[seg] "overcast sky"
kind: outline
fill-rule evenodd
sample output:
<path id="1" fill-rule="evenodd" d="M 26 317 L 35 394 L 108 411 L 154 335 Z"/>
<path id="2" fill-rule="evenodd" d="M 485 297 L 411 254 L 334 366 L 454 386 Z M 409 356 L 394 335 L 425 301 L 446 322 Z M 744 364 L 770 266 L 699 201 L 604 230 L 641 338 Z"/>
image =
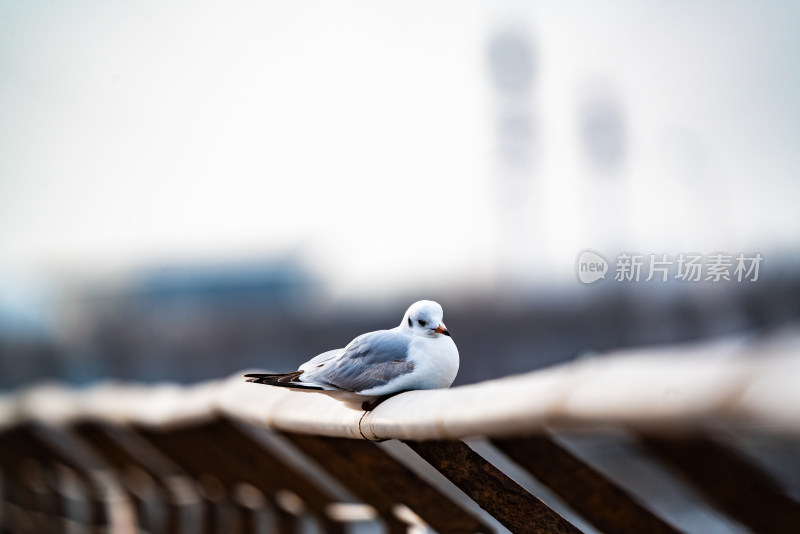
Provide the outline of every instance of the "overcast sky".
<path id="1" fill-rule="evenodd" d="M 800 147 L 800 10 L 795 3 L 774 4 L 669 2 L 647 7 L 630 1 L 604 8 L 592 3 L 541 3 L 533 7 L 460 1 L 375 3 L 339 1 L 123 2 L 74 0 L 61 3 L 0 1 L 0 275 L 112 274 L 157 264 L 234 261 L 296 253 L 339 294 L 417 289 L 467 281 L 486 287 L 505 273 L 535 281 L 572 280 L 576 252 L 588 246 L 612 254 L 620 251 L 662 252 L 770 249 L 795 246 L 800 236 L 798 209 Z M 522 36 L 529 47 L 530 81 L 524 89 L 506 94 L 492 75 L 490 42 L 505 35 Z M 620 151 L 610 165 L 598 165 L 584 137 L 588 113 L 614 124 Z M 510 139 L 521 144 L 526 162 L 510 167 L 501 148 Z M 518 119 L 521 134 L 502 126 L 509 117 Z"/>

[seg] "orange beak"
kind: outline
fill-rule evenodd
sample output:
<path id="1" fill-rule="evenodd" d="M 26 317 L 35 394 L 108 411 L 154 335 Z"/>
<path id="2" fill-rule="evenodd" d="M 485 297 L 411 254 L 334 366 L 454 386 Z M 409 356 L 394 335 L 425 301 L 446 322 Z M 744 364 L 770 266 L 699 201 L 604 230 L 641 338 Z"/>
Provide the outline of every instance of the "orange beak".
<path id="1" fill-rule="evenodd" d="M 450 332 L 446 329 L 444 325 L 440 324 L 434 331 L 437 333 L 443 334 L 449 337 L 450 337 Z"/>

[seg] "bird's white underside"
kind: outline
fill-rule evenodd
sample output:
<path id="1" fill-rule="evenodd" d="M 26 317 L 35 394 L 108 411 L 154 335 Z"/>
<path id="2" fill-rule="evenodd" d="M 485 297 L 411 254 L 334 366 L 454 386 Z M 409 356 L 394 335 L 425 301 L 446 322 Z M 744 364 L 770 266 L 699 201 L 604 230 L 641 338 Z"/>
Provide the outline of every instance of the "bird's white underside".
<path id="1" fill-rule="evenodd" d="M 413 363 L 413 370 L 399 374 L 385 382 L 376 379 L 381 385 L 353 392 L 365 396 L 383 396 L 409 390 L 447 388 L 453 383 L 459 368 L 459 355 L 455 344 L 449 335 L 419 335 L 419 329 L 405 326 L 412 312 L 429 306 L 429 312 L 437 317 L 437 325 L 441 323 L 442 308 L 436 303 L 428 301 L 421 301 L 412 305 L 406 313 L 401 324 L 390 330 L 407 341 L 406 359 Z M 348 347 L 323 353 L 310 360 L 298 368 L 305 373 L 299 379 L 311 387 L 318 387 L 330 391 L 336 391 L 341 389 L 330 384 L 315 380 L 316 370 L 336 364 L 345 354 Z"/>

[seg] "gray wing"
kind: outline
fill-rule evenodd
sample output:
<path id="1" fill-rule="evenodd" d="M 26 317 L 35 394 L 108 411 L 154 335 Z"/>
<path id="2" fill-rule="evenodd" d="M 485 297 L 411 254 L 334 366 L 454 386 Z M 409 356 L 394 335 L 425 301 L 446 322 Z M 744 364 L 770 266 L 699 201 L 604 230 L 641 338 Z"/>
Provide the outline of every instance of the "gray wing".
<path id="1" fill-rule="evenodd" d="M 328 351 L 318 355 L 313 358 L 299 367 L 299 370 L 309 372 L 319 367 L 321 367 L 338 356 L 344 349 L 341 348 Z"/>
<path id="2" fill-rule="evenodd" d="M 363 391 L 384 385 L 396 377 L 411 372 L 414 368 L 413 362 L 408 359 L 409 340 L 407 336 L 395 331 L 378 331 L 365 334 L 356 338 L 344 349 L 344 353 L 336 362 L 332 362 L 319 370 L 319 374 L 314 373 L 313 380 L 320 380 L 342 389 L 354 392 Z"/>

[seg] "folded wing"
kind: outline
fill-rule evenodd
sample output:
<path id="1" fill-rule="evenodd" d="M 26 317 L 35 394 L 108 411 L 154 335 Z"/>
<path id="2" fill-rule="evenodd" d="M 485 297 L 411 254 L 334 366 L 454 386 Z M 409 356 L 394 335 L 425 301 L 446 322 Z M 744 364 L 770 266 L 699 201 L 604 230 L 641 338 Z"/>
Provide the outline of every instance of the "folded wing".
<path id="1" fill-rule="evenodd" d="M 358 337 L 349 344 L 339 358 L 328 362 L 315 369 L 309 369 L 303 377 L 304 381 L 329 384 L 341 389 L 353 392 L 366 391 L 386 384 L 395 379 L 414 370 L 414 362 L 408 359 L 409 336 L 395 330 L 388 330 L 368 333 Z"/>

